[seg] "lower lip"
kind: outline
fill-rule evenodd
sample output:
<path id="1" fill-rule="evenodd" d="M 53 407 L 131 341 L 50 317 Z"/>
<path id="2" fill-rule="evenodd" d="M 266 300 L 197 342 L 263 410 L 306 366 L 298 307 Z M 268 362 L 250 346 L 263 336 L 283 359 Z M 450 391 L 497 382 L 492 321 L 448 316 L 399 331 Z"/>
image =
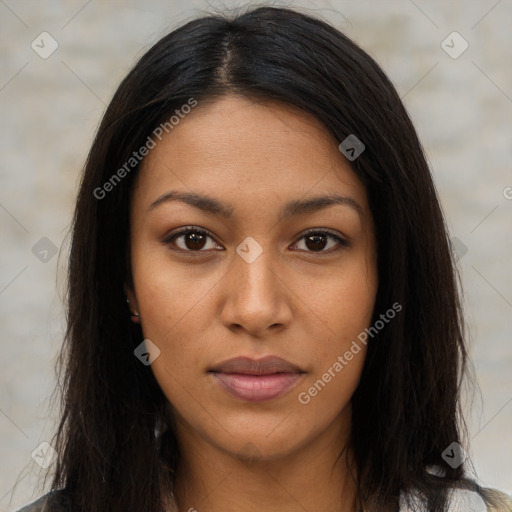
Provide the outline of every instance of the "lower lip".
<path id="1" fill-rule="evenodd" d="M 280 373 L 265 375 L 254 375 L 218 373 L 214 372 L 212 374 L 223 389 L 236 398 L 246 401 L 253 402 L 257 402 L 269 400 L 282 396 L 294 386 L 300 380 L 302 373 Z"/>

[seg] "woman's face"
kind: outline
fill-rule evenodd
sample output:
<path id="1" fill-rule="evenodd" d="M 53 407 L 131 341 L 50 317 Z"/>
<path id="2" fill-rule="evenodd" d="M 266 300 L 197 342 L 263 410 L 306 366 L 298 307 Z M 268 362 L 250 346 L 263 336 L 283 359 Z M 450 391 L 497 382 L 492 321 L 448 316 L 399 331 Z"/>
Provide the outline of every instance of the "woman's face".
<path id="1" fill-rule="evenodd" d="M 350 426 L 350 399 L 358 383 L 366 354 L 365 344 L 358 342 L 359 352 L 352 343 L 370 324 L 377 289 L 376 246 L 366 191 L 339 150 L 338 143 L 313 116 L 277 103 L 259 103 L 236 96 L 227 96 L 213 103 L 198 106 L 157 143 L 146 157 L 136 181 L 131 210 L 131 252 L 134 289 L 128 291 L 132 307 L 139 312 L 144 336 L 161 351 L 150 367 L 170 404 L 181 444 L 200 442 L 228 454 L 268 460 L 301 451 L 320 439 L 339 442 L 339 432 L 347 433 Z"/>

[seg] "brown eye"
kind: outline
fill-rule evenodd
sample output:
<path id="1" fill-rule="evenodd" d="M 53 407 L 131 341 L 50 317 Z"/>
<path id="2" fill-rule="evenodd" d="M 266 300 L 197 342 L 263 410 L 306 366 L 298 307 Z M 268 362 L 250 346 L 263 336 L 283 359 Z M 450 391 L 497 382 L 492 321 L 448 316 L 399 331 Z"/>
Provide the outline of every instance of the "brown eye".
<path id="1" fill-rule="evenodd" d="M 326 245 L 328 240 L 328 236 L 321 234 L 317 234 L 315 235 L 308 235 L 305 239 L 305 243 L 307 248 L 314 251 L 322 251 Z"/>
<path id="2" fill-rule="evenodd" d="M 305 250 L 308 252 L 334 252 L 329 250 L 337 245 L 343 247 L 348 246 L 348 242 L 335 234 L 325 231 L 310 231 L 300 239 L 300 241 L 304 240 L 304 244 L 305 249 L 301 248 L 299 250 Z M 329 240 L 334 241 L 334 243 L 329 243 Z M 339 249 L 339 247 L 334 249 L 335 250 Z M 325 250 L 327 246 L 327 250 Z"/>
<path id="3" fill-rule="evenodd" d="M 212 242 L 214 241 L 208 232 L 200 228 L 189 227 L 176 233 L 169 235 L 161 242 L 166 245 L 171 243 L 180 249 L 186 252 L 206 252 L 207 249 L 218 247 L 216 243 L 210 243 L 210 247 L 207 247 L 209 239 Z"/>
<path id="4" fill-rule="evenodd" d="M 206 240 L 206 235 L 200 233 L 194 232 L 190 232 L 182 237 L 184 237 L 183 241 L 187 249 L 194 250 L 200 250 L 204 247 Z"/>

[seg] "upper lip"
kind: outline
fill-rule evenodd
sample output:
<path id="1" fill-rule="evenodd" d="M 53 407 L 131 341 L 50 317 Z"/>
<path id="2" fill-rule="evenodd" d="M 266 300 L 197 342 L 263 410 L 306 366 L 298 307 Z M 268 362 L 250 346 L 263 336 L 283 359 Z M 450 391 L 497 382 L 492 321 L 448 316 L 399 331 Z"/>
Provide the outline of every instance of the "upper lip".
<path id="1" fill-rule="evenodd" d="M 301 369 L 282 358 L 275 356 L 269 356 L 256 360 L 248 357 L 238 357 L 227 360 L 211 368 L 209 371 L 219 373 L 231 373 L 251 375 L 268 375 L 278 373 L 304 373 Z"/>

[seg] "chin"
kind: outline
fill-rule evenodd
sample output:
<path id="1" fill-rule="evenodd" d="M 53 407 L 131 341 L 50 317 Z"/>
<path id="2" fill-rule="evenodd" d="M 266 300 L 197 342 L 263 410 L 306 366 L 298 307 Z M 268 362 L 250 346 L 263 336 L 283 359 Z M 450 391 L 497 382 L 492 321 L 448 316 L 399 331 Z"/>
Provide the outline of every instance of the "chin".
<path id="1" fill-rule="evenodd" d="M 239 421 L 235 424 L 225 423 L 226 431 L 209 432 L 209 436 L 213 444 L 217 444 L 220 449 L 241 460 L 250 463 L 274 461 L 288 456 L 299 450 L 309 442 L 315 436 L 314 432 L 295 422 L 292 429 L 290 423 L 286 421 L 286 415 L 279 415 L 270 423 L 266 421 L 258 422 L 254 417 L 245 421 Z"/>

